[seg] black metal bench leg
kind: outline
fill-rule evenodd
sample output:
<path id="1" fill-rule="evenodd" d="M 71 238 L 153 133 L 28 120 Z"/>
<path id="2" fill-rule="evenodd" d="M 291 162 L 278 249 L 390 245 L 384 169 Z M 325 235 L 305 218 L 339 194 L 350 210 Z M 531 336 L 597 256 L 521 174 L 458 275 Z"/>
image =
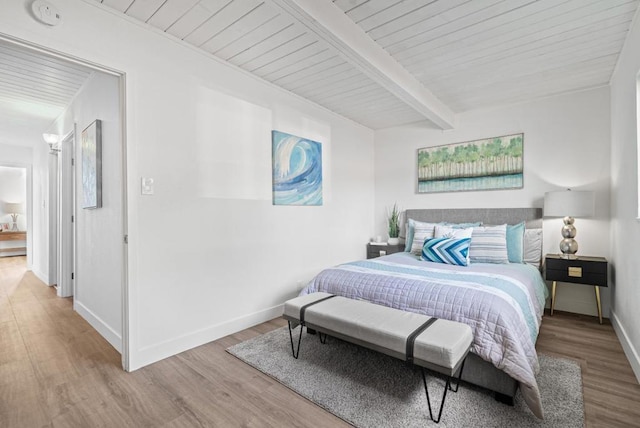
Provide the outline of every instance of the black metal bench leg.
<path id="1" fill-rule="evenodd" d="M 428 390 L 425 372 L 425 368 L 421 368 L 423 381 L 428 404 L 430 418 L 433 422 L 438 423 L 440 421 L 447 392 L 450 386 L 450 382 L 451 376 L 447 377 L 446 385 L 445 386 L 439 411 L 438 418 L 434 419 L 429 395 Z"/>
<path id="2" fill-rule="evenodd" d="M 322 344 L 326 344 L 327 338 L 328 335 L 325 333 L 318 332 L 318 336 Z"/>
<path id="3" fill-rule="evenodd" d="M 291 321 L 288 321 L 288 326 L 290 339 L 292 354 L 295 359 L 297 359 L 299 355 L 301 340 L 301 339 L 303 332 L 303 327 L 300 323 L 300 330 L 298 342 L 297 346 L 297 350 L 294 349 L 293 336 L 292 334 Z"/>
<path id="4" fill-rule="evenodd" d="M 448 376 L 446 382 L 438 415 L 438 419 L 434 419 L 432 411 L 425 373 L 425 369 L 421 367 L 422 376 L 426 394 L 428 405 L 430 418 L 434 423 L 439 423 L 442 414 L 447 392 L 449 390 L 453 391 L 454 393 L 458 391 L 463 371 L 466 358 L 462 363 L 457 377 L 455 390 L 451 385 L 451 380 L 452 376 Z"/>
<path id="5" fill-rule="evenodd" d="M 447 392 L 450 388 L 450 384 L 451 376 L 448 376 L 444 390 L 440 407 L 437 419 L 434 419 L 428 390 L 425 372 L 425 368 L 421 368 L 423 381 L 428 404 L 430 418 L 434 423 L 439 423 L 442 414 Z"/>
<path id="6" fill-rule="evenodd" d="M 452 388 L 450 383 L 449 389 L 454 392 L 457 393 L 459 388 L 460 383 L 465 362 L 466 362 L 466 357 L 465 360 L 464 359 L 460 368 L 459 374 L 457 378 L 456 385 L 455 389 Z"/>

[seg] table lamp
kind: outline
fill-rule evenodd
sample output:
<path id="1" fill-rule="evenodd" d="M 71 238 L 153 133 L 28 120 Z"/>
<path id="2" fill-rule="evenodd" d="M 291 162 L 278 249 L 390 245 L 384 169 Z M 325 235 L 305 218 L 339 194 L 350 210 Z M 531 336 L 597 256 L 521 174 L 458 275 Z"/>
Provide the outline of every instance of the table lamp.
<path id="1" fill-rule="evenodd" d="M 5 204 L 4 211 L 9 214 L 10 214 L 13 222 L 13 225 L 11 231 L 19 231 L 17 224 L 18 215 L 23 213 L 23 207 L 21 203 L 12 203 L 6 202 Z"/>
<path id="2" fill-rule="evenodd" d="M 563 217 L 564 225 L 561 230 L 561 233 L 563 238 L 560 243 L 560 249 L 564 258 L 574 259 L 578 249 L 578 244 L 574 238 L 576 236 L 577 230 L 574 225 L 574 217 L 590 217 L 594 215 L 594 192 L 590 191 L 574 191 L 569 189 L 561 191 L 554 191 L 545 193 L 544 202 L 544 217 Z"/>

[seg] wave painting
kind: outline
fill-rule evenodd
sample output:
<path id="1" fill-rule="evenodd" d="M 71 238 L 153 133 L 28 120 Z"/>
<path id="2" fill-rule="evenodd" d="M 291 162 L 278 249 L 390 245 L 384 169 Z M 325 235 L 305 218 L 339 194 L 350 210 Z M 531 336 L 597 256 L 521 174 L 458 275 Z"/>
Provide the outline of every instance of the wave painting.
<path id="1" fill-rule="evenodd" d="M 322 147 L 321 143 L 273 130 L 272 135 L 273 189 L 273 205 L 322 205 Z"/>

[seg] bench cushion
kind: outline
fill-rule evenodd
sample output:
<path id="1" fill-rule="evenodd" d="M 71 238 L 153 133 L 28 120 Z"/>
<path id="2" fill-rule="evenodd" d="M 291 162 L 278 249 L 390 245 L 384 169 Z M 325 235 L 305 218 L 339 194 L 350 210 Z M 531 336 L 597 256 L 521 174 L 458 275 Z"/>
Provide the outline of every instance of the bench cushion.
<path id="1" fill-rule="evenodd" d="M 337 296 L 307 308 L 305 317 L 306 323 L 326 329 L 334 333 L 338 333 L 381 348 L 380 351 L 388 350 L 390 355 L 402 358 L 406 352 L 406 340 L 409 335 L 430 319 L 428 316 L 410 312 L 401 311 L 396 309 L 367 302 Z"/>
<path id="2" fill-rule="evenodd" d="M 414 346 L 414 363 L 419 365 L 438 370 L 438 367 L 431 367 L 431 363 L 451 371 L 444 373 L 453 375 L 458 366 L 467 354 L 473 341 L 473 333 L 471 327 L 463 323 L 443 319 L 439 319 L 415 339 Z"/>
<path id="3" fill-rule="evenodd" d="M 289 300 L 284 303 L 284 309 L 283 313 L 284 317 L 288 319 L 293 320 L 299 321 L 300 309 L 307 304 L 315 302 L 326 298 L 332 296 L 332 294 L 323 292 L 316 292 L 313 293 L 297 297 Z"/>
<path id="4" fill-rule="evenodd" d="M 290 320 L 299 320 L 300 308 L 307 304 L 326 299 L 305 308 L 305 324 L 326 333 L 379 351 L 398 358 L 406 359 L 406 348 L 407 338 L 415 331 L 428 321 L 431 317 L 424 315 L 339 296 L 327 299 L 332 294 L 324 293 L 313 293 L 292 299 L 286 302 L 284 308 L 284 317 Z M 468 352 L 473 339 L 472 330 L 468 325 L 453 321 L 439 319 L 416 337 L 414 344 L 414 363 L 448 374 L 455 372 Z"/>

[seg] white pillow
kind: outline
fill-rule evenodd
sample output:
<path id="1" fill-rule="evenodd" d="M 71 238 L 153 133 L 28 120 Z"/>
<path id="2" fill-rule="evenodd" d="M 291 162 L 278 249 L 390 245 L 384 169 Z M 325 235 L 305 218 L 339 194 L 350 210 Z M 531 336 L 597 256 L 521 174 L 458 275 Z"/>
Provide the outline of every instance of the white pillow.
<path id="1" fill-rule="evenodd" d="M 540 269 L 542 254 L 542 229 L 525 229 L 524 236 L 524 249 L 523 262 Z"/>
<path id="2" fill-rule="evenodd" d="M 424 242 L 428 239 L 432 239 L 434 236 L 434 230 L 437 225 L 430 223 L 426 223 L 415 221 L 413 221 L 412 225 L 413 233 L 412 237 L 412 241 L 410 245 L 410 249 L 411 253 L 417 255 L 421 255 Z"/>
<path id="3" fill-rule="evenodd" d="M 491 226 L 477 227 L 473 228 L 473 233 L 471 239 L 471 243 L 469 251 L 469 257 L 472 263 L 490 263 L 505 264 L 509 263 L 506 235 L 507 224 L 496 226 Z"/>
<path id="4" fill-rule="evenodd" d="M 437 224 L 435 227 L 435 238 L 443 238 L 441 237 L 457 239 L 472 238 L 473 228 L 460 228 Z"/>

